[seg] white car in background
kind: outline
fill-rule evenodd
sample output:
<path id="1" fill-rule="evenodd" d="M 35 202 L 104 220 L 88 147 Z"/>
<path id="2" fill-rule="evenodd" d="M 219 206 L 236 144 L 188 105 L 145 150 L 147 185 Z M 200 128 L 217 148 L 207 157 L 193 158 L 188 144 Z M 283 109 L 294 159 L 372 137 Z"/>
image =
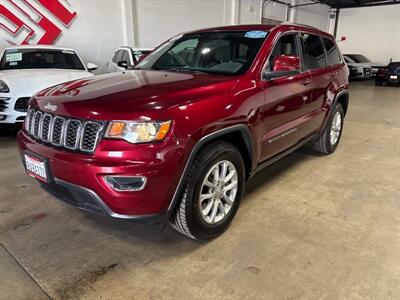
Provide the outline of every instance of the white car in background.
<path id="1" fill-rule="evenodd" d="M 123 71 L 129 68 L 133 67 L 139 62 L 142 57 L 146 56 L 153 51 L 153 49 L 147 48 L 135 48 L 124 46 L 119 48 L 115 51 L 111 61 L 107 63 L 107 69 L 108 73 Z"/>
<path id="2" fill-rule="evenodd" d="M 80 58 L 73 49 L 50 46 L 36 45 L 37 46 L 26 45 L 10 47 L 5 49 L 0 59 L 0 123 L 7 123 L 12 124 L 24 121 L 28 107 L 28 102 L 31 96 L 40 91 L 46 88 L 65 82 L 95 76 L 90 72 L 97 69 L 96 64 L 88 63 L 86 67 Z"/>

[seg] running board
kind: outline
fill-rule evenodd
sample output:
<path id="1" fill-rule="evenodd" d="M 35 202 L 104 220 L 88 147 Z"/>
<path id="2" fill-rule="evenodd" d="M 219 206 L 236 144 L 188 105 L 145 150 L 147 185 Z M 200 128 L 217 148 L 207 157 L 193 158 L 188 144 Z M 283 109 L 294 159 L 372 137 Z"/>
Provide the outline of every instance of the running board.
<path id="1" fill-rule="evenodd" d="M 317 138 L 320 134 L 316 133 L 307 138 L 288 149 L 282 152 L 263 162 L 258 165 L 256 169 L 252 171 L 249 177 L 250 178 L 262 170 L 266 167 L 278 161 L 306 144 Z"/>

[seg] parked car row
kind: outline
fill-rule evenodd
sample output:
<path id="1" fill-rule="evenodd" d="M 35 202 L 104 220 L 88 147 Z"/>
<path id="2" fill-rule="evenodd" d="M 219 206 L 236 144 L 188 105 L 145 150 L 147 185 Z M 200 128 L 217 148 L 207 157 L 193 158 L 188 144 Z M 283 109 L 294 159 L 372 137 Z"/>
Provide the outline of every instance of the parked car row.
<path id="1" fill-rule="evenodd" d="M 400 84 L 400 62 L 392 62 L 387 66 L 379 69 L 377 73 L 375 81 L 376 85 L 380 85 L 391 84 L 397 85 Z"/>
<path id="2" fill-rule="evenodd" d="M 28 102 L 32 95 L 48 87 L 69 81 L 95 76 L 91 72 L 98 68 L 95 64 L 89 63 L 85 66 L 81 59 L 73 49 L 50 46 L 19 46 L 5 49 L 0 60 L 0 123 L 6 123 L 10 124 L 23 122 L 25 118 L 28 107 Z"/>
<path id="3" fill-rule="evenodd" d="M 349 67 L 350 75 L 349 74 L 350 79 L 367 79 L 376 76 L 378 69 L 385 66 L 384 64 L 376 63 L 371 62 L 368 58 L 360 54 L 344 54 L 344 58 L 347 65 Z"/>
<path id="4" fill-rule="evenodd" d="M 28 106 L 28 102 L 32 95 L 46 88 L 62 83 L 78 79 L 82 79 L 94 76 L 91 72 L 98 68 L 95 64 L 89 63 L 85 66 L 82 60 L 74 49 L 51 46 L 38 45 L 34 46 L 28 45 L 10 47 L 5 49 L 0 59 L 0 123 L 14 124 L 15 123 L 22 123 L 25 119 Z M 114 54 L 111 61 L 107 65 L 107 72 L 117 72 L 133 67 L 144 57 L 150 53 L 153 49 L 121 47 Z"/>

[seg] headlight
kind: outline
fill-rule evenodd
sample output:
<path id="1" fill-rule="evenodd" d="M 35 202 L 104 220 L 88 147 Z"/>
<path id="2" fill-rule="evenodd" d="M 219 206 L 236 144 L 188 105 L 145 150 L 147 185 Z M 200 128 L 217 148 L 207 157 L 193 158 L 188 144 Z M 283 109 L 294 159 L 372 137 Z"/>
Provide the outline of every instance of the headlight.
<path id="1" fill-rule="evenodd" d="M 108 125 L 105 137 L 115 139 L 121 139 L 125 140 L 130 143 L 143 143 L 163 140 L 169 131 L 171 125 L 171 121 L 159 122 L 147 122 L 115 121 L 111 121 Z"/>
<path id="2" fill-rule="evenodd" d="M 0 81 L 0 93 L 8 93 L 10 92 L 9 88 L 5 82 L 1 80 Z"/>

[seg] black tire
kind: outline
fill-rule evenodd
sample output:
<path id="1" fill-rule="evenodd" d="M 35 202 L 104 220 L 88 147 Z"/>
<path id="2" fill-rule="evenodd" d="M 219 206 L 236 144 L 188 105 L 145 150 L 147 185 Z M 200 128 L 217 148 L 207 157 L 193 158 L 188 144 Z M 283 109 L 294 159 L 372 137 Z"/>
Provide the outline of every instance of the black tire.
<path id="1" fill-rule="evenodd" d="M 216 141 L 204 147 L 196 157 L 190 168 L 184 184 L 184 188 L 180 200 L 175 209 L 170 219 L 170 225 L 180 233 L 192 239 L 199 240 L 207 240 L 215 238 L 224 232 L 231 222 L 235 215 L 239 206 L 243 194 L 245 182 L 245 171 L 244 162 L 240 152 L 236 147 L 229 143 L 221 141 Z M 200 203 L 199 199 L 203 181 L 206 176 L 216 163 L 226 160 L 232 163 L 236 169 L 238 181 L 235 199 L 229 211 L 224 218 L 219 222 L 214 224 L 210 224 L 204 221 L 200 211 Z"/>
<path id="2" fill-rule="evenodd" d="M 380 86 L 384 85 L 383 84 L 383 82 L 381 81 L 375 81 L 375 85 Z"/>
<path id="3" fill-rule="evenodd" d="M 344 111 L 342 105 L 338 102 L 333 109 L 333 112 L 326 126 L 324 131 L 321 135 L 313 144 L 313 148 L 315 152 L 323 154 L 330 154 L 334 152 L 339 144 L 343 129 L 344 117 Z M 341 117 L 341 123 L 339 135 L 337 140 L 336 143 L 332 144 L 331 141 L 331 129 L 332 123 L 337 112 L 338 113 L 339 113 Z"/>

